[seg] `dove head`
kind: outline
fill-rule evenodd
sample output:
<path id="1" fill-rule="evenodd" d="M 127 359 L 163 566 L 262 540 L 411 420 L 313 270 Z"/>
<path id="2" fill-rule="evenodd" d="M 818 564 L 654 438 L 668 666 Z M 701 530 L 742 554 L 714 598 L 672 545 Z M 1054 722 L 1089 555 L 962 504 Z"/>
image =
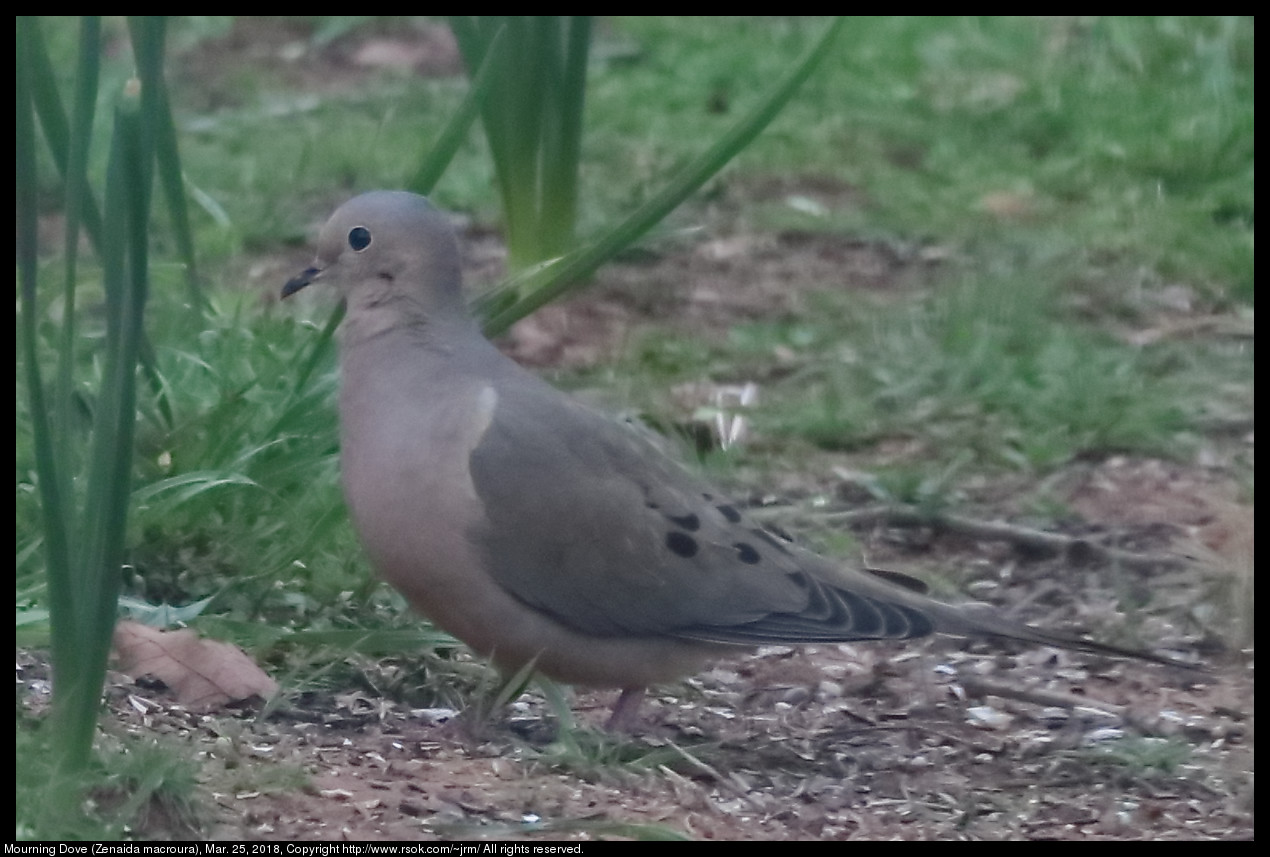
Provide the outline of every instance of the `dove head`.
<path id="1" fill-rule="evenodd" d="M 329 280 L 337 286 L 347 300 L 350 320 L 360 315 L 381 317 L 394 316 L 403 321 L 427 321 L 450 315 L 465 315 L 457 241 L 447 218 L 422 196 L 402 191 L 374 191 L 352 198 L 335 211 L 319 233 L 317 257 L 312 265 L 285 285 L 281 296 L 285 298 L 317 280 Z"/>

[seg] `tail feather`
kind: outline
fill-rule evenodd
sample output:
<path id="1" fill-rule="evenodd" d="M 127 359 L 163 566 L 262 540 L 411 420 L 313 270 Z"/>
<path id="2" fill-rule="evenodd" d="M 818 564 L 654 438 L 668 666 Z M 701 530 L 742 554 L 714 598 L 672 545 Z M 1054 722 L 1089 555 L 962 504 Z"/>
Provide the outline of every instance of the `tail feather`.
<path id="1" fill-rule="evenodd" d="M 1164 665 L 1189 669 L 1203 669 L 1197 665 L 1147 651 L 1090 640 L 1064 633 L 1043 629 L 1008 619 L 988 605 L 972 604 L 954 606 L 932 601 L 931 615 L 937 631 L 964 636 L 990 636 L 1084 652 L 1147 661 Z"/>

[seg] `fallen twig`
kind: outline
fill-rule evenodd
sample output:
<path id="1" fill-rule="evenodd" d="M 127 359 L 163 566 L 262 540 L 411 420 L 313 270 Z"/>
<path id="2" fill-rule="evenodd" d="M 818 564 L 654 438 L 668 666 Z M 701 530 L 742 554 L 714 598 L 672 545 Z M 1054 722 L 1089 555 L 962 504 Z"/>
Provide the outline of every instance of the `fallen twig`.
<path id="1" fill-rule="evenodd" d="M 1049 690 L 1040 690 L 992 681 L 977 677 L 967 677 L 959 682 L 964 690 L 969 694 L 977 696 L 991 695 L 1006 699 L 1013 699 L 1043 706 L 1049 706 L 1067 709 L 1087 708 L 1098 711 L 1123 719 L 1127 718 L 1127 710 L 1122 706 L 1093 699 L 1080 695 Z"/>
<path id="2" fill-rule="evenodd" d="M 922 512 L 912 508 L 887 505 L 847 511 L 825 513 L 824 518 L 854 526 L 868 526 L 929 527 L 937 531 L 957 534 L 983 540 L 1003 541 L 1034 552 L 1050 555 L 1066 554 L 1075 558 L 1098 560 L 1135 569 L 1164 567 L 1173 568 L 1187 565 L 1188 559 L 1177 555 L 1134 552 L 1101 544 L 1087 537 L 1065 535 L 998 521 L 982 521 L 951 514 Z"/>
<path id="3" fill-rule="evenodd" d="M 975 696 L 996 696 L 1003 699 L 1012 699 L 1033 704 L 1075 710 L 1083 709 L 1101 712 L 1119 719 L 1122 724 L 1145 736 L 1160 737 L 1171 737 L 1183 734 L 1193 741 L 1202 736 L 1210 741 L 1219 735 L 1215 724 L 1206 718 L 1190 717 L 1183 719 L 1173 712 L 1157 712 L 1144 716 L 1124 706 L 1089 698 L 1085 696 L 1057 691 L 1026 688 L 977 677 L 967 677 L 959 682 L 967 694 Z"/>

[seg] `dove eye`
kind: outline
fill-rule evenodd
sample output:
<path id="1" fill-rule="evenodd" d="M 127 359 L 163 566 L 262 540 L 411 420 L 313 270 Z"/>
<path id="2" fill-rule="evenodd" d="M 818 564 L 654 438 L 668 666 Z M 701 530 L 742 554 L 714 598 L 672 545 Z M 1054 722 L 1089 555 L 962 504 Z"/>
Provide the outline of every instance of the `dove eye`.
<path id="1" fill-rule="evenodd" d="M 348 242 L 350 247 L 354 250 L 360 252 L 370 245 L 371 241 L 371 234 L 366 228 L 358 226 L 351 229 L 348 235 Z"/>

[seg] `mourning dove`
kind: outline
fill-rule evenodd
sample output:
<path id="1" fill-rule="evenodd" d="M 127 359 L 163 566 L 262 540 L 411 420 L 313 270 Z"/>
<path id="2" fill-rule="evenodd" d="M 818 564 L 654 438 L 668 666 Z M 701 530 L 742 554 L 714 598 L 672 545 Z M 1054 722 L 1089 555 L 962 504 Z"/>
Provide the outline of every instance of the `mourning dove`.
<path id="1" fill-rule="evenodd" d="M 714 488 L 673 461 L 631 427 L 588 408 L 526 371 L 487 342 L 463 300 L 457 242 L 446 217 L 420 195 L 380 190 L 356 197 L 338 208 L 320 232 L 316 262 L 283 288 L 284 298 L 313 282 L 331 280 L 348 302 L 340 342 L 342 475 L 352 519 L 374 567 L 419 611 L 506 672 L 529 666 L 564 683 L 622 690 L 610 723 L 623 726 L 648 685 L 681 678 L 721 655 L 757 645 L 904 639 L 935 633 L 995 635 L 1044 644 L 1171 662 L 1166 658 L 1051 633 L 1007 620 L 984 605 L 951 606 L 924 596 L 922 583 L 903 575 L 860 570 L 822 557 L 767 532 Z"/>

